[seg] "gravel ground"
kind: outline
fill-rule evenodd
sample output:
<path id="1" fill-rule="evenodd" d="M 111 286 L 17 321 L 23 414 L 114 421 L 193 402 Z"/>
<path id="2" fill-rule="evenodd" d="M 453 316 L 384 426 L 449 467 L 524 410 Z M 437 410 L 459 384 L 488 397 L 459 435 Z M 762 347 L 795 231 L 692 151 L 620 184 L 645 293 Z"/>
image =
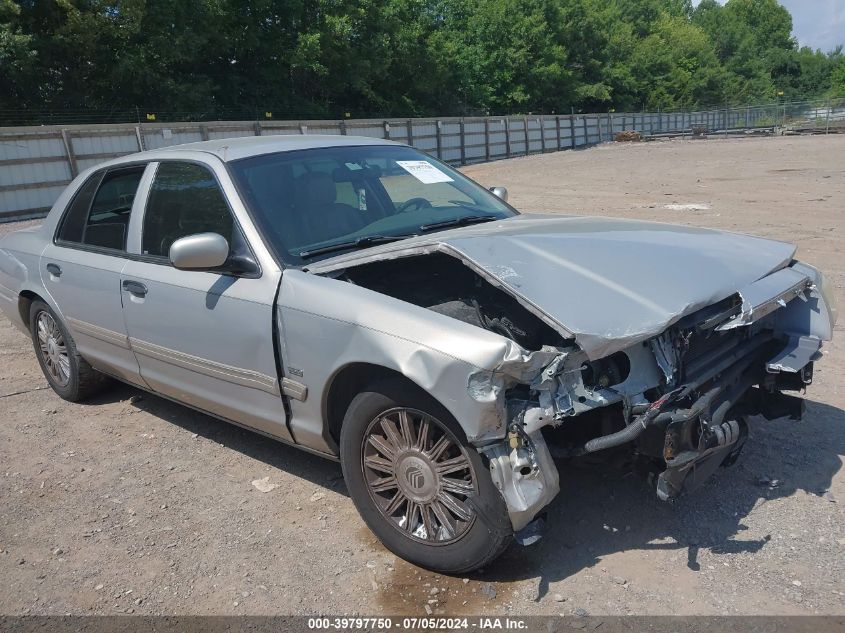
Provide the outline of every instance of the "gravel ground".
<path id="1" fill-rule="evenodd" d="M 842 468 L 845 451 L 845 354 L 841 332 L 818 367 L 803 423 L 758 421 L 738 465 L 718 473 L 700 492 L 671 504 L 660 503 L 644 481 L 602 463 L 576 462 L 561 465 L 562 492 L 549 509 L 547 537 L 531 548 L 512 546 L 498 562 L 469 578 L 450 578 L 416 569 L 385 551 L 360 521 L 345 490 L 339 466 L 130 388 L 119 386 L 91 402 L 70 405 L 47 389 L 27 339 L 0 318 L 0 499 L 0 614 L 309 614 L 313 613 L 424 614 L 425 605 L 448 614 L 845 614 L 845 476 Z M 507 185 L 513 204 L 522 210 L 641 218 L 742 231 L 799 243 L 800 256 L 831 274 L 842 306 L 845 283 L 845 136 L 611 144 L 587 150 L 537 156 L 469 167 L 465 171 L 485 185 Z M 265 476 L 278 487 L 261 494 L 250 483 Z M 0 225 L 1 234 L 21 225 Z"/>

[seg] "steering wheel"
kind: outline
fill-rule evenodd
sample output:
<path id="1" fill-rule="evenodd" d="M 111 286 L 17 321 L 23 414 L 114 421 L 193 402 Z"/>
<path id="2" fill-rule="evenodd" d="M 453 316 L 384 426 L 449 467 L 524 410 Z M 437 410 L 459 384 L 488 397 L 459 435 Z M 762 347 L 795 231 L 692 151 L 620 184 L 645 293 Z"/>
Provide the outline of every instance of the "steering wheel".
<path id="1" fill-rule="evenodd" d="M 414 197 L 398 205 L 396 210 L 400 213 L 404 213 L 409 211 L 433 207 L 430 201 L 421 197 Z"/>

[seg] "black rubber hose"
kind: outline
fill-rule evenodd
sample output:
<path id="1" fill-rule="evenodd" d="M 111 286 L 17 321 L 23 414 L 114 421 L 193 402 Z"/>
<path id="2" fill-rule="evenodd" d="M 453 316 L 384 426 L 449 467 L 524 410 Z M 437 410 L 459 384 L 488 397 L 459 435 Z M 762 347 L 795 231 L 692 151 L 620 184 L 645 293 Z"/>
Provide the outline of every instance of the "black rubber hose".
<path id="1" fill-rule="evenodd" d="M 650 425 L 666 421 L 673 422 L 690 419 L 701 415 L 724 390 L 730 389 L 730 393 L 737 391 L 741 394 L 743 390 L 729 385 L 757 359 L 753 355 L 733 366 L 722 384 L 713 387 L 695 401 L 689 409 L 670 412 L 662 412 L 658 410 L 650 410 L 634 419 L 632 423 L 618 432 L 592 439 L 585 444 L 574 454 L 583 454 L 596 452 L 617 446 L 634 440 Z"/>
<path id="2" fill-rule="evenodd" d="M 716 408 L 712 416 L 711 425 L 715 426 L 721 424 L 729 411 L 737 402 L 753 385 L 759 381 L 759 377 L 754 376 L 747 377 L 729 389 L 722 402 Z"/>
<path id="3" fill-rule="evenodd" d="M 623 429 L 615 433 L 599 437 L 589 441 L 584 445 L 583 449 L 585 453 L 591 453 L 617 446 L 634 440 L 645 430 L 646 426 L 640 420 L 636 420 Z"/>
<path id="4" fill-rule="evenodd" d="M 627 427 L 615 433 L 599 437 L 589 441 L 582 447 L 580 454 L 596 452 L 617 446 L 634 440 L 650 425 L 664 422 L 670 422 L 679 416 L 686 417 L 691 417 L 699 415 L 710 401 L 725 387 L 719 386 L 712 389 L 698 399 L 690 409 L 679 412 L 661 412 L 659 408 L 651 409 L 644 414 L 636 417 Z"/>

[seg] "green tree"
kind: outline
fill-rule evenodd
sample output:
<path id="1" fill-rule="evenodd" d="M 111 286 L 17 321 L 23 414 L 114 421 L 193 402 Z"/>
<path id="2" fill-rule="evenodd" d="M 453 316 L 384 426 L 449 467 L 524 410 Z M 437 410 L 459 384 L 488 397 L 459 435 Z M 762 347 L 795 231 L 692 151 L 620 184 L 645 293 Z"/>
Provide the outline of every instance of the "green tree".
<path id="1" fill-rule="evenodd" d="M 4 87 L 0 92 L 0 108 L 19 108 L 27 104 L 31 92 L 39 89 L 33 77 L 37 71 L 37 55 L 32 45 L 32 36 L 24 32 L 19 21 L 21 10 L 19 4 L 11 0 L 0 0 L 0 84 Z"/>
<path id="2" fill-rule="evenodd" d="M 775 0 L 702 0 L 694 9 L 690 0 L 193 0 L 0 0 L 0 110 L 32 111 L 43 108 L 67 111 L 154 111 L 167 118 L 251 118 L 269 111 L 276 117 L 305 118 L 335 117 L 459 115 L 480 113 L 636 110 L 643 108 L 685 108 L 774 99 L 780 90 L 790 99 L 845 91 L 842 50 L 827 54 L 796 46 L 790 14 Z"/>

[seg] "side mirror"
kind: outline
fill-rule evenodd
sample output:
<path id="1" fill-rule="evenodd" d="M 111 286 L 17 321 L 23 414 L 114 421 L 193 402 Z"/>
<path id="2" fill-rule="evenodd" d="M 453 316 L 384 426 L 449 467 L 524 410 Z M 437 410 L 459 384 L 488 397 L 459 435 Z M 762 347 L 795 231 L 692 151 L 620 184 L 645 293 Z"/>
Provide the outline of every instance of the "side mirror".
<path id="1" fill-rule="evenodd" d="M 229 245 L 226 239 L 218 234 L 209 232 L 190 235 L 176 240 L 171 246 L 169 252 L 169 259 L 175 268 L 185 270 L 207 270 L 221 267 L 226 263 L 229 257 Z"/>
<path id="2" fill-rule="evenodd" d="M 506 202 L 508 198 L 508 192 L 506 188 L 498 186 L 500 187 L 491 187 L 489 190 L 496 196 Z"/>

